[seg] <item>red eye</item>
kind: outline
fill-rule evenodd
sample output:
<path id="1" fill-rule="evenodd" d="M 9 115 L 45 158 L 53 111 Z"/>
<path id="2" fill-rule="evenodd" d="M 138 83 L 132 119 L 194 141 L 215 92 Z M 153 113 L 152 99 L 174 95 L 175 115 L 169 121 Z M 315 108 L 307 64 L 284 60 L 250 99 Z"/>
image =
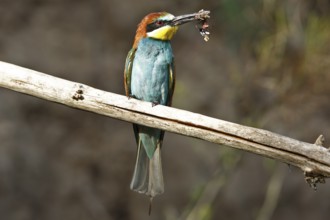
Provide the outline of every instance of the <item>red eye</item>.
<path id="1" fill-rule="evenodd" d="M 161 26 L 165 23 L 163 21 L 159 20 L 157 21 L 156 22 L 157 27 L 158 26 Z"/>

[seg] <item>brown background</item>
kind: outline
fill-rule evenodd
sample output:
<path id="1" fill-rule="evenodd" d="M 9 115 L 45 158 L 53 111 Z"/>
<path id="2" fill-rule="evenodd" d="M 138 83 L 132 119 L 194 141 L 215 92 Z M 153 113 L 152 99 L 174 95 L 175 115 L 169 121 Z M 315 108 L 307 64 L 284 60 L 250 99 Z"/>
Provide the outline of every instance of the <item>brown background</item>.
<path id="1" fill-rule="evenodd" d="M 173 106 L 249 126 L 266 129 L 307 142 L 313 142 L 321 132 L 330 139 L 330 5 L 327 0 L 307 1 L 244 0 L 200 1 L 182 0 L 170 1 L 143 0 L 139 1 L 99 0 L 0 0 L 0 60 L 15 64 L 119 94 L 123 94 L 123 71 L 125 58 L 133 42 L 136 26 L 143 16 L 152 11 L 168 11 L 176 15 L 194 12 L 202 8 L 212 10 L 210 42 L 205 43 L 193 25 L 183 25 L 171 43 L 176 57 L 177 83 Z M 166 188 L 165 194 L 155 199 L 152 216 L 147 218 L 148 198 L 130 191 L 129 184 L 133 170 L 136 150 L 131 124 L 48 102 L 0 88 L 0 220 L 44 220 L 167 219 L 185 218 L 203 193 L 206 185 L 211 194 L 203 197 L 205 204 L 195 219 L 261 219 L 263 209 L 270 219 L 328 219 L 330 214 L 330 184 L 321 185 L 315 193 L 304 181 L 302 173 L 294 167 L 237 150 L 169 133 L 165 135 L 163 161 Z"/>

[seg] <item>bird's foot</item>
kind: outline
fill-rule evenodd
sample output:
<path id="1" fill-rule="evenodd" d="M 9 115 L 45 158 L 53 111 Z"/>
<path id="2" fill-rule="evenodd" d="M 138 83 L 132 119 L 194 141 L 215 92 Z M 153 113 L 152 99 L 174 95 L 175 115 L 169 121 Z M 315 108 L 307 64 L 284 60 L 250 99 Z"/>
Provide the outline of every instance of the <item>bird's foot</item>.
<path id="1" fill-rule="evenodd" d="M 137 98 L 135 96 L 130 94 L 131 95 L 127 95 L 128 100 L 130 100 L 132 98 Z"/>
<path id="2" fill-rule="evenodd" d="M 152 107 L 153 107 L 159 104 L 159 102 L 155 101 L 156 102 L 152 102 Z"/>

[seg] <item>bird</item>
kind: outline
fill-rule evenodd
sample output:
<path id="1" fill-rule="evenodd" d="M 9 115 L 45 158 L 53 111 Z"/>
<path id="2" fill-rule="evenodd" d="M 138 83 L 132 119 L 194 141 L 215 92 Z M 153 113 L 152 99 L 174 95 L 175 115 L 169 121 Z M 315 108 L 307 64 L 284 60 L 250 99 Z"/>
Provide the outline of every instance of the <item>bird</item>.
<path id="1" fill-rule="evenodd" d="M 179 25 L 196 20 L 195 14 L 191 14 L 175 16 L 167 12 L 154 12 L 145 16 L 139 24 L 135 36 L 133 46 L 129 51 L 125 62 L 124 79 L 125 92 L 127 97 L 145 101 L 152 103 L 152 106 L 159 105 L 171 106 L 175 84 L 174 57 L 170 41 L 178 29 Z M 164 185 L 162 168 L 161 153 L 162 144 L 164 136 L 164 131 L 162 130 L 141 125 L 133 124 L 133 128 L 137 147 L 137 153 L 134 171 L 130 186 L 131 189 L 140 193 L 145 194 L 150 197 L 150 201 L 156 196 L 164 193 Z"/>

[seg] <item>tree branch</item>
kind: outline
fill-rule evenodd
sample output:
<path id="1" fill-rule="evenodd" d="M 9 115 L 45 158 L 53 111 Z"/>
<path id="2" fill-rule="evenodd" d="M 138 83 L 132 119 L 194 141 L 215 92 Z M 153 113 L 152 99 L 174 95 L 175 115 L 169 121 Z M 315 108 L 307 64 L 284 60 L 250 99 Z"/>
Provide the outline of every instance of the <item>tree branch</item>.
<path id="1" fill-rule="evenodd" d="M 0 86 L 5 88 L 69 106 L 126 121 L 157 128 L 176 133 L 201 139 L 218 144 L 222 144 L 278 160 L 298 167 L 304 171 L 306 181 L 312 186 L 324 182 L 324 178 L 330 176 L 330 154 L 329 150 L 319 144 L 323 144 L 323 136 L 319 138 L 316 144 L 312 144 L 300 141 L 271 132 L 264 130 L 241 125 L 178 109 L 159 105 L 152 107 L 151 103 L 145 102 L 96 89 L 86 85 L 62 79 L 7 63 L 0 61 Z"/>

